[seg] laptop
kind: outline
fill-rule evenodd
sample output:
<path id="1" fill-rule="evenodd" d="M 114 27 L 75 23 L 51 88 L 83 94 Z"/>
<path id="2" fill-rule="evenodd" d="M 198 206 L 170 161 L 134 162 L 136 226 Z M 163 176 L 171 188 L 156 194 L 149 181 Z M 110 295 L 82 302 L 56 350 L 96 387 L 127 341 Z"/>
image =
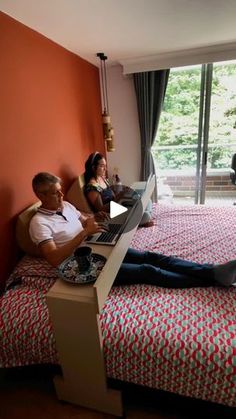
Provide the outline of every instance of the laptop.
<path id="1" fill-rule="evenodd" d="M 139 195 L 136 190 L 131 190 L 133 197 L 132 196 L 128 198 L 123 196 L 119 203 L 119 204 L 123 205 L 127 208 L 126 212 L 121 214 L 118 216 L 111 219 L 107 224 L 108 231 L 100 233 L 87 237 L 86 243 L 107 245 L 114 246 L 117 242 L 121 235 L 125 230 L 133 214 L 140 202 L 141 197 L 146 190 L 149 183 L 153 175 L 151 173 L 148 178 L 142 189 L 139 189 L 140 193 Z"/>
<path id="2" fill-rule="evenodd" d="M 125 201 L 130 199 L 132 200 L 141 198 L 146 190 L 149 183 L 153 175 L 151 172 L 146 182 L 142 182 L 144 183 L 143 188 L 132 189 L 125 192 L 120 201 L 118 202 L 121 204 L 125 206 L 127 205 L 127 206 L 131 205 L 127 202 L 126 204 Z"/>
<path id="3" fill-rule="evenodd" d="M 108 231 L 98 233 L 88 237 L 87 236 L 86 243 L 90 244 L 94 244 L 107 245 L 114 246 L 117 242 L 121 235 L 124 231 L 138 204 L 139 199 L 138 201 L 137 199 L 136 201 L 133 205 L 128 208 L 126 212 L 110 220 L 106 225 L 108 229 Z"/>

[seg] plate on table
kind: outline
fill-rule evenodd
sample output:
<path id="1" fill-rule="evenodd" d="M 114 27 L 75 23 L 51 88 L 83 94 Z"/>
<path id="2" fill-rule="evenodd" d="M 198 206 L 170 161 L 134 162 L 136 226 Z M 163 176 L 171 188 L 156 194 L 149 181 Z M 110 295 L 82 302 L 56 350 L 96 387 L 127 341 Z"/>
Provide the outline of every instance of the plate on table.
<path id="1" fill-rule="evenodd" d="M 79 268 L 76 260 L 74 256 L 69 257 L 58 266 L 58 271 L 61 278 L 66 281 L 75 284 L 85 284 L 95 282 L 99 275 L 104 265 L 105 265 L 106 259 L 104 256 L 95 253 L 91 253 L 91 262 L 90 267 L 87 271 L 83 273 L 79 272 Z"/>

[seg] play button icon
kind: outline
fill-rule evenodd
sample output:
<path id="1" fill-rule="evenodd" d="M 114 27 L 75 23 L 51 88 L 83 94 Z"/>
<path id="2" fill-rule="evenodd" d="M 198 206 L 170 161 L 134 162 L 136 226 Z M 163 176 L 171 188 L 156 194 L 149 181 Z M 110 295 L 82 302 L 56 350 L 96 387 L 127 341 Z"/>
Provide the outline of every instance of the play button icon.
<path id="1" fill-rule="evenodd" d="M 104 204 L 107 211 L 109 205 L 109 216 L 111 224 L 119 224 L 124 225 L 124 232 L 130 231 L 138 225 L 142 217 L 143 211 L 142 199 L 137 191 L 127 186 L 122 185 L 122 191 L 119 189 L 117 192 L 114 188 L 114 194 L 119 201 L 112 200 L 108 203 Z M 94 208 L 101 208 L 101 197 L 98 193 L 97 204 L 95 201 Z M 119 199 L 117 195 L 118 195 L 119 193 Z"/>
<path id="2" fill-rule="evenodd" d="M 123 213 L 127 211 L 128 209 L 122 205 L 119 204 L 113 201 L 111 201 L 110 204 L 110 218 L 113 218 L 118 216 Z"/>

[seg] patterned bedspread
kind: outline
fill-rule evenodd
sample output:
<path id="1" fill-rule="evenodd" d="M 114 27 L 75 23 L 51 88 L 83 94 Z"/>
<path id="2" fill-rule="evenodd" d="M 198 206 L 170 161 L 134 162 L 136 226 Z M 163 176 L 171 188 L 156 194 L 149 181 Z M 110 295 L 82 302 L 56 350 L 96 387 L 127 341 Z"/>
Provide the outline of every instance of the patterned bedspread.
<path id="1" fill-rule="evenodd" d="M 148 285 L 112 287 L 100 317 L 104 344 L 104 352 L 108 377 L 114 378 L 201 399 L 208 400 L 236 407 L 236 288 L 232 287 L 228 289 L 219 287 L 187 289 L 172 289 L 160 288 Z M 44 363 L 58 363 L 56 347 L 45 299 L 45 294 L 56 279 L 56 271 L 43 260 L 29 257 L 24 257 L 9 279 L 8 284 L 20 280 L 20 284 L 9 289 L 1 298 L 0 325 L 0 367 L 6 367 Z M 181 207 L 156 205 L 153 210 L 154 227 L 148 228 L 139 228 L 132 242 L 132 247 L 139 249 L 150 249 L 200 262 L 222 263 L 231 259 L 236 259 L 236 225 L 235 220 L 236 208 Z"/>

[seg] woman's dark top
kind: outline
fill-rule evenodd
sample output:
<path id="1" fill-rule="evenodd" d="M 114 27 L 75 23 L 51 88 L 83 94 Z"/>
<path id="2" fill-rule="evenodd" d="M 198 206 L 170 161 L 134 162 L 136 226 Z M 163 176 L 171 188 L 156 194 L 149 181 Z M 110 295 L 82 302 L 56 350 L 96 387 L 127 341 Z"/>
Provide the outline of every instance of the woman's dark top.
<path id="1" fill-rule="evenodd" d="M 109 185 L 108 181 L 105 181 L 105 182 L 107 186 L 106 188 L 102 188 L 99 184 L 94 184 L 88 183 L 84 188 L 84 192 L 87 198 L 88 193 L 91 191 L 95 191 L 99 193 L 101 197 L 102 201 L 104 205 L 108 203 L 114 198 L 114 194 L 110 186 Z M 96 213 L 97 209 L 96 208 L 92 208 Z M 92 205 L 89 200 L 89 202 L 91 207 L 92 207 Z"/>

